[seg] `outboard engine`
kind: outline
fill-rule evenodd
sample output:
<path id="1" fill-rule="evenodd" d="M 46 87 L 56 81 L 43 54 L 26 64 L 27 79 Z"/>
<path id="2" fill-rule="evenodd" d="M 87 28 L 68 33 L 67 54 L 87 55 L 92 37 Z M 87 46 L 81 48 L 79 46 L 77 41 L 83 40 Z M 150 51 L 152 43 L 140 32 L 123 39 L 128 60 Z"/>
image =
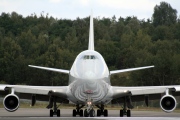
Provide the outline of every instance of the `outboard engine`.
<path id="1" fill-rule="evenodd" d="M 176 108 L 177 104 L 176 99 L 171 95 L 165 95 L 161 98 L 160 103 L 161 109 L 166 112 L 171 112 Z"/>
<path id="2" fill-rule="evenodd" d="M 13 94 L 9 94 L 6 96 L 5 97 L 3 101 L 3 104 L 5 109 L 10 112 L 13 112 L 17 110 L 19 106 L 19 99 L 17 95 Z"/>

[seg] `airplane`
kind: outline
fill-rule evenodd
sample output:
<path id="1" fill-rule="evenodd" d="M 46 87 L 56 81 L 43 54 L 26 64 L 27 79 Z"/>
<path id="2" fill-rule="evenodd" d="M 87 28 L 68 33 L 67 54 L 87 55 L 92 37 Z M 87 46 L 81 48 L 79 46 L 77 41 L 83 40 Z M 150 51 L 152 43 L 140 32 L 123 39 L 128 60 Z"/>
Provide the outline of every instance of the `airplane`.
<path id="1" fill-rule="evenodd" d="M 176 108 L 177 104 L 176 100 L 174 96 L 178 96 L 180 92 L 180 86 L 175 85 L 173 86 L 140 86 L 133 87 L 111 86 L 110 79 L 112 75 L 127 72 L 145 69 L 152 68 L 154 67 L 154 65 L 142 67 L 132 68 L 117 70 L 109 71 L 105 61 L 101 54 L 94 50 L 94 34 L 93 17 L 91 12 L 90 19 L 89 38 L 88 49 L 78 54 L 70 70 L 59 69 L 55 68 L 44 67 L 40 66 L 28 65 L 29 67 L 51 71 L 59 73 L 63 73 L 69 75 L 69 81 L 68 86 L 39 86 L 17 85 L 0 85 L 0 93 L 4 93 L 6 95 L 3 100 L 3 104 L 5 109 L 10 112 L 16 111 L 19 107 L 20 99 L 31 99 L 31 105 L 34 106 L 37 100 L 44 101 L 48 101 L 49 103 L 46 108 L 50 109 L 49 116 L 52 117 L 55 115 L 59 118 L 61 116 L 59 106 L 56 104 L 64 101 L 62 100 L 67 100 L 76 105 L 75 109 L 72 110 L 72 116 L 89 117 L 95 117 L 95 112 L 94 107 L 97 106 L 97 116 L 108 116 L 108 111 L 104 106 L 109 103 L 113 100 L 117 100 L 118 102 L 123 104 L 122 108 L 119 112 L 120 117 L 126 116 L 131 118 L 131 109 L 133 109 L 132 102 L 137 101 L 145 101 L 147 107 L 150 100 L 160 99 L 160 106 L 164 112 L 172 112 Z"/>

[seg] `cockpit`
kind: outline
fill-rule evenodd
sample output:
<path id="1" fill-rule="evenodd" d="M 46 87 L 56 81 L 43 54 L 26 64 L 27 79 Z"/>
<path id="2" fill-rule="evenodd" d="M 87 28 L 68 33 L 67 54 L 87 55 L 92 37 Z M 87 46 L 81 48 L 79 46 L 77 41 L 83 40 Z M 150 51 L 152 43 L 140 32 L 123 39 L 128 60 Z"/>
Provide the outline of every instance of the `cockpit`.
<path id="1" fill-rule="evenodd" d="M 82 52 L 77 56 L 77 57 L 71 69 L 71 75 L 76 78 L 87 79 L 98 79 L 103 77 L 101 76 L 105 76 L 108 77 L 109 72 L 107 67 L 103 58 L 98 52 L 89 50 L 87 50 Z"/>
<path id="2" fill-rule="evenodd" d="M 83 58 L 84 60 L 91 59 L 95 59 L 97 58 L 93 55 L 84 55 Z"/>

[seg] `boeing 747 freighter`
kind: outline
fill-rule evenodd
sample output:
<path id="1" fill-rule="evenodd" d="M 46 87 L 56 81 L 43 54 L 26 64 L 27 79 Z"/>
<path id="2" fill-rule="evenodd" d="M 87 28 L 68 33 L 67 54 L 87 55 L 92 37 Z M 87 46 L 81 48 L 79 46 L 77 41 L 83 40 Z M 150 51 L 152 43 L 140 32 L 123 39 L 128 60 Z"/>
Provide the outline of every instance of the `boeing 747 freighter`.
<path id="1" fill-rule="evenodd" d="M 145 101 L 147 106 L 150 99 L 151 100 L 160 99 L 160 105 L 162 109 L 166 112 L 172 112 L 176 107 L 177 102 L 174 96 L 179 95 L 180 90 L 180 86 L 159 86 L 129 87 L 111 86 L 111 81 L 110 79 L 112 75 L 132 71 L 150 68 L 154 67 L 153 65 L 151 66 L 132 68 L 119 70 L 109 71 L 103 56 L 94 49 L 94 38 L 93 17 L 91 13 L 90 19 L 89 42 L 88 49 L 80 53 L 76 58 L 70 70 L 66 70 L 54 68 L 43 67 L 39 66 L 29 65 L 29 67 L 62 73 L 69 75 L 69 82 L 68 86 L 37 86 L 15 85 L 0 85 L 0 89 L 1 93 L 7 93 L 3 101 L 4 107 L 7 111 L 12 112 L 16 111 L 19 107 L 19 99 L 28 99 L 32 100 L 32 107 L 36 102 L 36 100 L 49 101 L 47 108 L 51 110 L 49 114 L 51 118 L 55 115 L 60 116 L 60 109 L 58 109 L 57 103 L 61 103 L 64 98 L 77 106 L 72 111 L 72 117 L 77 115 L 87 117 L 95 117 L 95 112 L 94 107 L 97 106 L 97 116 L 108 116 L 108 110 L 103 107 L 114 99 L 123 104 L 123 108 L 119 111 L 119 115 L 122 117 L 125 115 L 129 117 L 131 116 L 132 102 L 135 101 Z"/>

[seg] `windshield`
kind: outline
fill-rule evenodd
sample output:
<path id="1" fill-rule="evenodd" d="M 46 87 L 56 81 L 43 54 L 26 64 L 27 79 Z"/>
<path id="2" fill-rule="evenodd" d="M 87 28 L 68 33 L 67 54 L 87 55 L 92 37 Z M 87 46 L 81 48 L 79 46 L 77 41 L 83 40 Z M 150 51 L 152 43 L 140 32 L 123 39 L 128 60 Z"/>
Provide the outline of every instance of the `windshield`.
<path id="1" fill-rule="evenodd" d="M 86 55 L 82 58 L 85 59 L 95 59 L 97 58 L 93 55 Z"/>

